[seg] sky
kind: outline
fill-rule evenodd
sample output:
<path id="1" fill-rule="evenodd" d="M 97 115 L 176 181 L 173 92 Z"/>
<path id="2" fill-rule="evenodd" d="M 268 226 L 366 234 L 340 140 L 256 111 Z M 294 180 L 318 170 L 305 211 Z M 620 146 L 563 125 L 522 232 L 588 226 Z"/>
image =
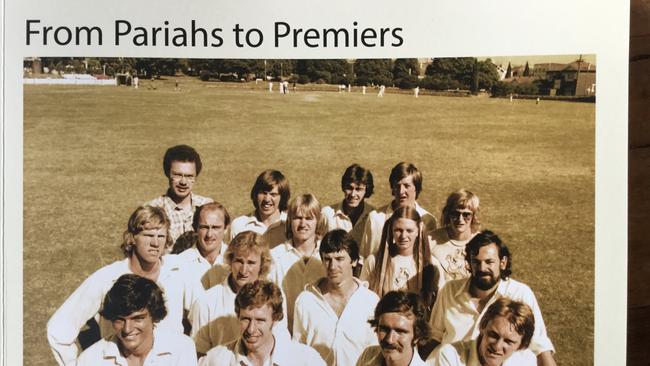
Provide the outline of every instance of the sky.
<path id="1" fill-rule="evenodd" d="M 537 56 L 499 56 L 489 57 L 496 65 L 502 64 L 506 68 L 510 61 L 513 66 L 523 66 L 528 61 L 530 66 L 539 63 L 569 63 L 578 59 L 581 55 L 539 55 Z M 588 55 L 582 55 L 583 60 L 596 64 L 596 54 L 590 54 Z M 479 60 L 487 59 L 488 57 L 479 57 Z"/>

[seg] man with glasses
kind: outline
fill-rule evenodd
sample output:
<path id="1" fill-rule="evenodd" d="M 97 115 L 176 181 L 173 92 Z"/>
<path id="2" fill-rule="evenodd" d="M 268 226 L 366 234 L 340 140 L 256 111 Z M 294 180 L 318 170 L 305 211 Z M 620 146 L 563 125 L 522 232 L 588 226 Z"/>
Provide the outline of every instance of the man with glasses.
<path id="1" fill-rule="evenodd" d="M 166 193 L 145 204 L 148 205 L 163 208 L 171 223 L 170 232 L 172 241 L 174 244 L 183 233 L 192 231 L 192 224 L 194 212 L 197 207 L 213 201 L 211 198 L 201 196 L 192 192 L 193 186 L 197 178 L 201 171 L 202 165 L 200 156 L 195 149 L 187 145 L 177 145 L 168 149 L 164 155 L 163 164 L 164 173 L 168 179 L 169 187 Z"/>
<path id="2" fill-rule="evenodd" d="M 541 311 L 534 294 L 528 286 L 511 278 L 511 256 L 507 247 L 498 236 L 489 230 L 485 230 L 471 239 L 466 248 L 466 259 L 470 267 L 471 278 L 448 281 L 440 292 L 433 308 L 430 321 L 433 343 L 428 345 L 430 347 L 475 339 L 479 336 L 481 320 L 489 307 L 499 299 L 505 297 L 518 301 L 531 307 L 534 317 L 535 328 L 528 350 L 522 352 L 533 352 L 528 359 L 528 363 L 520 362 L 520 366 L 530 365 L 555 366 L 553 345 L 547 334 Z"/>

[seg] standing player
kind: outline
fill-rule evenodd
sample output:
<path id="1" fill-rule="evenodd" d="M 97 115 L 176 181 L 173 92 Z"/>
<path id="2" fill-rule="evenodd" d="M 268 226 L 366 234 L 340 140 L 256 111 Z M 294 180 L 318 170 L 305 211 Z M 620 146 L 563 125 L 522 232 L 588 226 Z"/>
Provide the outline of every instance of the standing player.
<path id="1" fill-rule="evenodd" d="M 342 202 L 322 208 L 322 213 L 327 221 L 329 231 L 336 229 L 342 229 L 350 233 L 352 237 L 357 243 L 361 242 L 368 215 L 375 208 L 364 200 L 371 197 L 374 190 L 373 177 L 371 172 L 357 164 L 353 164 L 346 169 L 341 179 L 341 188 L 344 194 L 344 198 Z"/>
<path id="2" fill-rule="evenodd" d="M 326 364 L 315 350 L 303 344 L 293 341 L 289 337 L 276 336 L 273 331 L 275 324 L 283 318 L 283 300 L 281 291 L 278 286 L 271 282 L 260 280 L 244 285 L 238 293 L 235 300 L 235 311 L 239 324 L 239 338 L 227 344 L 213 348 L 200 361 L 200 366 L 237 366 L 250 365 L 307 366 L 322 366 Z"/>
<path id="3" fill-rule="evenodd" d="M 282 173 L 276 170 L 264 170 L 257 178 L 251 190 L 250 197 L 255 210 L 248 215 L 241 216 L 234 219 L 232 225 L 230 233 L 230 238 L 234 237 L 241 232 L 249 230 L 264 236 L 271 248 L 286 241 L 285 225 L 286 221 L 286 211 L 290 196 L 290 189 L 289 182 Z"/>
<path id="4" fill-rule="evenodd" d="M 198 207 L 194 215 L 192 227 L 196 235 L 196 246 L 185 250 L 178 255 L 179 263 L 187 273 L 202 283 L 204 289 L 208 289 L 222 282 L 228 274 L 229 270 L 224 263 L 224 254 L 229 246 L 223 241 L 224 235 L 230 224 L 230 215 L 224 206 L 217 202 L 212 202 Z"/>
<path id="5" fill-rule="evenodd" d="M 163 210 L 156 207 L 147 206 L 136 209 L 129 219 L 128 225 L 121 247 L 126 259 L 105 266 L 88 277 L 66 300 L 50 319 L 47 325 L 47 337 L 58 365 L 74 365 L 78 352 L 75 342 L 80 330 L 90 318 L 95 318 L 99 313 L 103 299 L 120 275 L 133 273 L 156 282 L 164 292 L 167 315 L 158 323 L 158 327 L 179 333 L 183 333 L 184 310 L 189 310 L 193 301 L 204 292 L 199 282 L 192 281 L 191 277 L 184 274 L 175 261 L 167 260 L 162 256 L 165 251 L 165 247 L 170 245 L 169 222 Z M 114 328 L 104 319 L 100 319 L 100 332 L 103 338 L 114 333 Z"/>
<path id="6" fill-rule="evenodd" d="M 372 317 L 375 306 L 379 300 L 376 294 L 367 288 L 367 283 L 360 281 L 353 276 L 353 269 L 359 258 L 357 243 L 345 230 L 337 229 L 326 234 L 320 244 L 320 255 L 327 273 L 326 277 L 322 278 L 311 284 L 298 296 L 295 307 L 293 329 L 293 339 L 315 348 L 326 361 L 328 365 L 354 365 L 360 355 L 366 347 L 377 343 L 373 330 L 366 321 Z"/>
<path id="7" fill-rule="evenodd" d="M 222 345 L 237 339 L 238 335 L 236 330 L 238 326 L 235 310 L 235 297 L 239 290 L 246 284 L 261 279 L 265 279 L 268 275 L 272 259 L 267 245 L 259 234 L 250 231 L 246 231 L 239 234 L 233 239 L 226 253 L 226 260 L 230 267 L 231 271 L 227 278 L 220 284 L 206 291 L 205 295 L 194 302 L 191 312 L 192 322 L 192 335 L 196 344 L 197 353 L 201 356 L 217 345 Z M 277 334 L 289 336 L 285 317 L 284 321 L 280 321 L 276 328 Z"/>
<path id="8" fill-rule="evenodd" d="M 102 366 L 155 364 L 157 366 L 188 366 L 197 365 L 195 350 L 192 340 L 184 334 L 169 332 L 156 326 L 167 314 L 163 292 L 153 281 L 133 274 L 126 274 L 119 277 L 105 296 L 100 314 L 111 323 L 115 334 L 108 338 L 100 340 L 84 351 L 76 362 L 76 366 Z"/>
<path id="9" fill-rule="evenodd" d="M 385 224 L 382 239 L 378 253 L 367 258 L 362 270 L 361 278 L 369 281 L 371 290 L 375 291 L 380 297 L 391 291 L 400 290 L 418 293 L 426 307 L 430 309 L 434 302 L 437 289 L 436 271 L 431 262 L 431 256 L 427 239 L 423 232 L 423 222 L 417 211 L 412 206 L 405 206 L 397 209 Z"/>
<path id="10" fill-rule="evenodd" d="M 442 288 L 446 281 L 470 277 L 470 275 L 465 257 L 465 248 L 470 239 L 474 237 L 480 229 L 479 206 L 479 197 L 467 190 L 461 189 L 450 194 L 442 211 L 442 226 L 431 233 L 429 238 L 433 262 L 438 269 L 439 277 L 438 288 Z"/>
<path id="11" fill-rule="evenodd" d="M 364 258 L 372 254 L 376 254 L 379 247 L 384 224 L 397 208 L 408 206 L 414 207 L 422 219 L 424 226 L 423 231 L 427 233 L 434 230 L 437 226 L 437 222 L 434 216 L 418 204 L 416 200 L 422 189 L 422 175 L 419 171 L 412 163 L 400 162 L 392 170 L 389 179 L 391 190 L 394 198 L 392 202 L 371 212 L 368 217 L 360 247 L 361 254 Z"/>
<path id="12" fill-rule="evenodd" d="M 286 229 L 288 241 L 275 247 L 271 251 L 274 263 L 271 278 L 283 291 L 287 299 L 288 321 L 289 329 L 292 329 L 292 323 L 295 300 L 307 284 L 311 283 L 324 276 L 325 272 L 319 254 L 319 243 L 325 227 L 321 214 L 320 204 L 313 194 L 304 194 L 293 199 L 289 205 Z"/>
<path id="13" fill-rule="evenodd" d="M 386 294 L 378 303 L 373 318 L 369 323 L 374 327 L 380 346 L 369 346 L 363 353 L 356 364 L 358 366 L 422 366 L 426 365 L 419 355 L 417 347 L 419 341 L 428 338 L 430 330 L 426 320 L 426 310 L 416 294 L 399 291 L 393 291 Z"/>
<path id="14" fill-rule="evenodd" d="M 169 148 L 166 152 L 163 159 L 163 168 L 165 175 L 168 179 L 169 188 L 165 194 L 154 199 L 145 205 L 163 208 L 171 223 L 170 230 L 172 244 L 175 243 L 184 232 L 192 231 L 192 224 L 194 212 L 197 207 L 213 201 L 211 198 L 206 197 L 193 193 L 193 187 L 202 169 L 202 165 L 200 156 L 195 149 L 187 145 L 179 145 Z"/>

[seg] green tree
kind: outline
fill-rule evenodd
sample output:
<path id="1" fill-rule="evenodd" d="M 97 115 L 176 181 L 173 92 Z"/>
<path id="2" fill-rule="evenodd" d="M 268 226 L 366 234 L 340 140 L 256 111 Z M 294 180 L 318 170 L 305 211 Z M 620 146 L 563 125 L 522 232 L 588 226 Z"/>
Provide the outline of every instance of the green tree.
<path id="1" fill-rule="evenodd" d="M 393 64 L 393 83 L 399 87 L 403 89 L 411 89 L 418 85 L 418 77 L 420 70 L 419 63 L 417 59 L 412 58 L 410 59 L 396 59 Z"/>
<path id="2" fill-rule="evenodd" d="M 389 59 L 357 59 L 354 64 L 355 76 L 356 76 L 355 83 L 357 85 L 369 85 L 373 84 L 378 85 L 393 85 L 393 72 L 392 61 Z"/>
<path id="3" fill-rule="evenodd" d="M 524 68 L 523 76 L 526 77 L 530 76 L 530 72 L 528 60 L 525 65 L 525 70 Z"/>
<path id="4" fill-rule="evenodd" d="M 506 80 L 507 79 L 512 77 L 512 69 L 510 61 L 508 64 L 507 70 L 505 76 Z"/>
<path id="5" fill-rule="evenodd" d="M 347 76 L 348 66 L 346 60 L 323 60 L 315 59 L 313 60 L 298 60 L 296 64 L 296 73 L 300 76 L 306 76 L 310 82 L 319 82 L 317 81 L 336 84 L 347 83 Z"/>

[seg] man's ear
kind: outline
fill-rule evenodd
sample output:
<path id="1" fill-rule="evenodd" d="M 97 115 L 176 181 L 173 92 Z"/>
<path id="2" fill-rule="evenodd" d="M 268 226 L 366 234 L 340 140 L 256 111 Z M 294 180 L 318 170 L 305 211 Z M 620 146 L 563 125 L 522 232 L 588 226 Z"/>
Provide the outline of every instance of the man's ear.
<path id="1" fill-rule="evenodd" d="M 504 256 L 500 261 L 500 270 L 503 271 L 507 268 L 508 260 L 509 258 L 506 256 Z"/>

